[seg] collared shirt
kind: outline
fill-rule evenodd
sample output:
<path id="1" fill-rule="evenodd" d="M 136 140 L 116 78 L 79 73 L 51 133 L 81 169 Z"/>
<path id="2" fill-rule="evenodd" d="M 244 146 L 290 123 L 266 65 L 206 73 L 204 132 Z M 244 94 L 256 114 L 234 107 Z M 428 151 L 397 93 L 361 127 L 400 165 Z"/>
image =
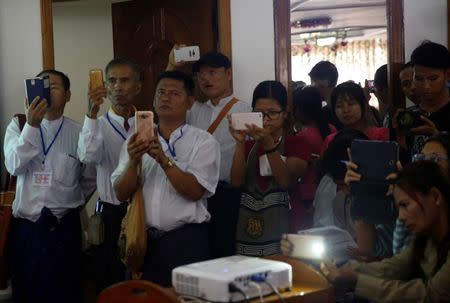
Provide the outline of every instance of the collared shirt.
<path id="1" fill-rule="evenodd" d="M 201 223 L 210 220 L 210 215 L 207 210 L 207 198 L 214 194 L 219 179 L 220 153 L 219 143 L 207 132 L 186 124 L 172 132 L 168 142 L 159 135 L 159 140 L 166 156 L 171 158 L 176 166 L 183 171 L 194 175 L 198 182 L 205 190 L 203 197 L 197 201 L 191 201 L 180 195 L 172 185 L 161 166 L 146 153 L 142 159 L 142 174 L 143 194 L 145 206 L 147 226 L 162 230 L 169 231 L 188 223 Z M 129 155 L 127 149 L 127 144 L 123 144 L 118 166 L 111 176 L 111 180 L 113 184 L 126 170 L 129 160 Z"/>
<path id="2" fill-rule="evenodd" d="M 116 114 L 112 110 L 102 116 L 96 119 L 85 118 L 84 124 L 80 136 L 78 144 L 78 156 L 83 163 L 92 163 L 96 165 L 97 171 L 97 188 L 100 200 L 114 204 L 119 206 L 120 202 L 116 196 L 111 183 L 111 175 L 117 166 L 122 146 L 126 139 L 134 133 L 134 127 L 135 121 L 134 117 L 127 119 L 130 127 L 127 132 L 124 127 L 124 118 Z"/>
<path id="3" fill-rule="evenodd" d="M 227 118 L 225 117 L 221 122 L 213 134 L 214 138 L 219 142 L 221 155 L 220 180 L 223 181 L 230 182 L 231 169 L 235 148 L 235 141 L 229 131 Z M 187 123 L 204 130 L 207 130 L 214 121 L 223 108 L 234 96 L 230 96 L 220 100 L 217 106 L 212 105 L 211 100 L 204 103 L 195 102 L 187 116 Z M 230 110 L 229 113 L 246 112 L 251 112 L 252 110 L 248 103 L 239 100 Z"/>
<path id="4" fill-rule="evenodd" d="M 13 216 L 35 221 L 39 218 L 43 207 L 49 208 L 56 217 L 61 218 L 71 209 L 83 205 L 95 189 L 95 168 L 91 166 L 84 166 L 77 157 L 77 144 L 81 126 L 76 122 L 66 117 L 55 120 L 49 121 L 44 119 L 41 124 L 42 135 L 47 149 L 61 126 L 61 130 L 45 157 L 44 154 L 40 130 L 26 123 L 22 132 L 20 131 L 18 120 L 14 118 L 7 127 L 4 144 L 5 166 L 10 174 L 17 176 L 17 183 L 15 199 L 13 203 Z M 50 187 L 33 187 L 33 173 L 44 170 L 52 173 L 52 182 Z M 43 168 L 44 158 L 45 163 Z"/>

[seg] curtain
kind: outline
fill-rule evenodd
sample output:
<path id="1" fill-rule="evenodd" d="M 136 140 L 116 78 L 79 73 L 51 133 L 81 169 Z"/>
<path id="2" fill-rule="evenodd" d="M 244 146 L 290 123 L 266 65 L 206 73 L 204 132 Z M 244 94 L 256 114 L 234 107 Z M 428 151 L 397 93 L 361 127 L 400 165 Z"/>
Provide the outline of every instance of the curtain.
<path id="1" fill-rule="evenodd" d="M 380 39 L 364 40 L 349 42 L 344 46 L 340 43 L 330 46 L 321 46 L 312 45 L 309 52 L 305 52 L 305 45 L 292 45 L 292 80 L 297 81 L 301 80 L 308 84 L 310 83 L 310 79 L 308 73 L 315 64 L 322 60 L 328 60 L 336 65 L 339 74 L 338 83 L 352 80 L 363 85 L 365 79 L 373 79 L 376 69 L 382 65 L 387 63 L 387 40 L 378 38 Z M 337 48 L 332 48 L 337 45 Z"/>

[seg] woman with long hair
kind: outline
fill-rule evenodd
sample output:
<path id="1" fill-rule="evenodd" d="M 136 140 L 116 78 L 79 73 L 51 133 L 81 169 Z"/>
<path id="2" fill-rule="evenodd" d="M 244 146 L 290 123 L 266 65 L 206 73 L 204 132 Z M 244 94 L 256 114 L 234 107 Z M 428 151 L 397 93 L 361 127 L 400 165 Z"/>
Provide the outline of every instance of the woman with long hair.
<path id="1" fill-rule="evenodd" d="M 253 125 L 247 125 L 247 129 L 242 131 L 233 129 L 231 122 L 231 117 L 229 117 L 230 132 L 236 141 L 236 147 L 231 172 L 231 184 L 242 189 L 242 194 L 237 229 L 237 254 L 260 256 L 280 253 L 280 244 L 281 234 L 288 232 L 289 190 L 306 172 L 310 155 L 307 144 L 303 144 L 298 136 L 287 135 L 287 93 L 285 88 L 279 81 L 263 81 L 254 89 L 252 104 L 253 111 L 263 113 L 263 129 Z M 245 140 L 246 136 L 250 137 L 249 141 Z"/>

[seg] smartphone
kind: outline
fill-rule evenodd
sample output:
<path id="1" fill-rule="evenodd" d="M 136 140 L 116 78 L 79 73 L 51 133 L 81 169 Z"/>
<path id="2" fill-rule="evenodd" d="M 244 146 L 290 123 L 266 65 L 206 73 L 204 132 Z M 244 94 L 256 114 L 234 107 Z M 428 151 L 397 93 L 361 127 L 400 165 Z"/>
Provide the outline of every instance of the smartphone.
<path id="1" fill-rule="evenodd" d="M 100 69 L 93 69 L 89 71 L 90 87 L 92 89 L 96 89 L 104 86 L 103 73 L 104 72 Z"/>
<path id="2" fill-rule="evenodd" d="M 350 186 L 353 195 L 366 196 L 385 196 L 390 182 L 385 179 L 390 174 L 396 172 L 396 164 L 399 158 L 399 150 L 397 142 L 387 141 L 363 140 L 353 140 L 351 146 L 352 160 L 358 167 L 357 172 L 362 175 L 360 182 L 352 182 Z"/>
<path id="3" fill-rule="evenodd" d="M 142 138 L 144 140 L 150 141 L 154 136 L 154 115 L 152 111 L 136 111 L 135 114 L 135 132 L 138 133 L 138 138 Z"/>
<path id="4" fill-rule="evenodd" d="M 374 80 L 367 80 L 369 93 L 374 93 L 376 92 L 376 88 L 374 84 Z"/>
<path id="5" fill-rule="evenodd" d="M 188 46 L 186 47 L 182 47 L 178 49 L 174 49 L 174 52 L 175 62 L 185 61 L 183 62 L 195 61 L 199 60 L 200 56 L 200 53 L 199 46 Z"/>
<path id="6" fill-rule="evenodd" d="M 248 113 L 232 113 L 231 115 L 232 127 L 236 130 L 245 130 L 247 129 L 246 124 L 249 125 L 253 124 L 254 125 L 260 128 L 263 128 L 263 116 L 261 112 L 250 112 Z"/>
<path id="7" fill-rule="evenodd" d="M 29 104 L 38 96 L 42 99 L 46 99 L 49 107 L 51 104 L 50 83 L 49 76 L 42 76 L 44 77 L 39 77 L 29 78 L 24 80 L 26 96 Z"/>
<path id="8" fill-rule="evenodd" d="M 307 259 L 318 259 L 320 260 L 324 258 L 326 254 L 325 249 L 325 241 L 324 237 L 315 235 L 299 234 L 287 234 L 286 236 L 288 241 L 292 243 L 294 247 L 290 255 L 291 256 L 296 258 Z"/>

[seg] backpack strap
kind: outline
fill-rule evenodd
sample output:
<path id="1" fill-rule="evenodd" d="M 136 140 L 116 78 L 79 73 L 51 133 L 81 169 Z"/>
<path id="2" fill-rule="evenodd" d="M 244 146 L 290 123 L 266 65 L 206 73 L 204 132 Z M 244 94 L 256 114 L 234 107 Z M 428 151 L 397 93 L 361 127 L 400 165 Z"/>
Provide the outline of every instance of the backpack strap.
<path id="1" fill-rule="evenodd" d="M 233 105 L 237 103 L 239 101 L 235 98 L 233 98 L 226 104 L 213 122 L 209 127 L 207 131 L 211 134 L 213 134 L 215 130 L 216 130 L 220 123 L 226 115 L 229 112 Z"/>

